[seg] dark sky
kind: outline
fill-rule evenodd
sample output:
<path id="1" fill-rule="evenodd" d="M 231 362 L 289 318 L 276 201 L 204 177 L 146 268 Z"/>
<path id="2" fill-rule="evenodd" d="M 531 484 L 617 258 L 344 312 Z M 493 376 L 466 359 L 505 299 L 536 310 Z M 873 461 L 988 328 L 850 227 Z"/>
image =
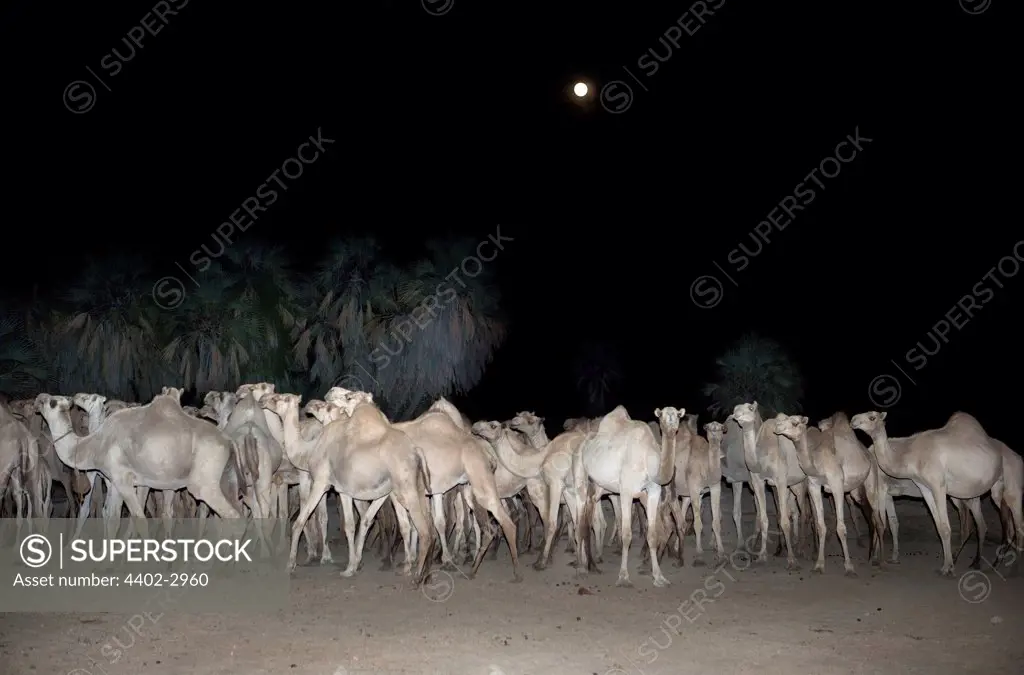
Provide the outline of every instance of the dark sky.
<path id="1" fill-rule="evenodd" d="M 807 378 L 809 415 L 868 410 L 871 379 L 887 373 L 899 378 L 902 399 L 890 409 L 890 429 L 898 435 L 941 424 L 957 408 L 976 414 L 993 434 L 1012 441 L 1017 388 L 1001 386 L 1022 376 L 1015 327 L 1022 296 L 1016 262 L 984 278 L 1024 235 L 1009 198 L 1017 187 L 1011 100 L 1018 78 L 1000 30 L 1011 3 L 970 0 L 877 5 L 849 1 L 772 3 L 731 0 L 657 5 L 566 1 L 542 4 L 456 0 L 444 16 L 431 16 L 419 2 L 253 4 L 197 2 L 44 5 L 15 0 L 0 11 L 0 43 L 5 44 L 8 162 L 5 236 L 26 267 L 7 270 L 8 288 L 26 288 L 39 279 L 71 284 L 80 259 L 116 250 L 145 252 L 156 270 L 184 261 L 312 133 L 336 140 L 245 235 L 285 245 L 305 265 L 329 236 L 370 232 L 400 248 L 445 228 L 484 238 L 498 225 L 513 241 L 497 260 L 512 333 L 467 408 L 480 415 L 502 416 L 526 408 L 555 419 L 579 413 L 569 366 L 580 342 L 592 339 L 616 345 L 627 377 L 621 399 L 636 417 L 650 418 L 655 405 L 703 406 L 699 392 L 719 352 L 746 330 L 774 337 L 794 352 Z M 963 298 L 973 294 L 981 309 L 952 312 L 948 343 L 918 371 L 905 355 Z M 631 104 L 613 115 L 597 100 L 577 106 L 565 92 L 578 75 L 596 90 L 617 80 L 624 82 L 607 91 L 609 107 Z M 144 22 L 158 29 L 115 74 L 110 52 L 130 53 L 120 39 Z M 724 292 L 715 308 L 696 307 L 691 286 L 702 275 L 716 275 Z M 764 220 L 769 240 L 743 268 L 732 253 Z M 787 197 L 804 205 L 781 232 L 769 223 Z M 845 164 L 826 159 L 854 150 L 837 144 L 859 133 L 861 150 Z M 666 36 L 678 44 L 653 74 L 647 49 L 668 55 Z M 697 290 L 701 302 L 718 298 L 706 280 Z"/>

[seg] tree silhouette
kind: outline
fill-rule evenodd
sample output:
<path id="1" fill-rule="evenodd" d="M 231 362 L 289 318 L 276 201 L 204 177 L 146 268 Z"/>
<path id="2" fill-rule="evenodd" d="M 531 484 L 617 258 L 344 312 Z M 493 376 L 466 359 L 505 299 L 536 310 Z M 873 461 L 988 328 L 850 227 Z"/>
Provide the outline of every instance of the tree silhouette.
<path id="1" fill-rule="evenodd" d="M 798 368 L 778 342 L 752 333 L 743 336 L 726 350 L 716 361 L 717 368 L 715 381 L 704 385 L 703 393 L 712 399 L 708 409 L 714 416 L 729 415 L 737 404 L 757 401 L 766 416 L 774 416 L 777 412 L 796 413 L 802 409 L 803 381 Z"/>

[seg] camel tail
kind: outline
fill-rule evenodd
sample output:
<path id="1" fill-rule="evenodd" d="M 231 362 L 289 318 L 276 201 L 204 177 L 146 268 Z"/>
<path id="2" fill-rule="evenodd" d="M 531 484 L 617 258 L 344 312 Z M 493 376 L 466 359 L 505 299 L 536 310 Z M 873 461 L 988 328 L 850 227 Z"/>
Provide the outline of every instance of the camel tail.
<path id="1" fill-rule="evenodd" d="M 417 445 L 414 449 L 419 461 L 420 475 L 424 481 L 422 493 L 426 495 L 429 491 L 431 484 L 429 470 L 424 450 Z"/>

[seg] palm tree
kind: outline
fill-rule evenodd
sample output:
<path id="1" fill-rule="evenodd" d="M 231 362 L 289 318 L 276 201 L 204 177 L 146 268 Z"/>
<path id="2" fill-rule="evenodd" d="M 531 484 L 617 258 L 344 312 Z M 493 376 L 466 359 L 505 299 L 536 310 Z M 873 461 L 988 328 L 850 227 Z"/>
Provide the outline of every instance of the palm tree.
<path id="1" fill-rule="evenodd" d="M 50 377 L 48 365 L 42 348 L 28 332 L 25 318 L 17 311 L 7 311 L 0 315 L 0 392 L 4 392 L 16 398 L 33 394 L 47 389 Z"/>
<path id="2" fill-rule="evenodd" d="M 426 256 L 414 264 L 394 288 L 394 296 L 382 305 L 383 313 L 370 319 L 369 340 L 374 347 L 370 357 L 375 366 L 374 375 L 384 389 L 387 409 L 397 417 L 409 417 L 422 411 L 440 396 L 467 393 L 479 382 L 495 353 L 506 337 L 506 320 L 501 308 L 495 265 L 476 262 L 475 251 L 478 240 L 464 237 L 447 237 L 426 242 Z"/>
<path id="3" fill-rule="evenodd" d="M 287 263 L 278 250 L 251 246 L 236 250 L 214 263 L 204 276 L 202 284 L 180 307 L 162 314 L 164 331 L 167 337 L 162 352 L 164 361 L 174 374 L 173 380 L 201 392 L 220 389 L 233 389 L 241 382 L 265 380 L 276 383 L 283 390 L 291 384 L 289 369 L 291 358 L 288 332 L 294 321 L 292 311 L 295 293 L 287 276 Z"/>
<path id="4" fill-rule="evenodd" d="M 51 329 L 54 335 L 49 348 L 53 351 L 61 391 L 97 391 L 106 395 L 131 400 L 149 400 L 162 386 L 158 352 L 158 337 L 156 328 L 157 309 L 150 299 L 151 282 L 146 275 L 144 263 L 137 257 L 111 256 L 102 260 L 92 260 L 79 278 L 79 283 L 67 290 L 64 298 L 69 310 L 65 315 L 53 315 Z"/>
<path id="5" fill-rule="evenodd" d="M 297 316 L 292 332 L 294 360 L 302 371 L 306 372 L 310 390 L 322 392 L 351 373 L 355 373 L 364 390 L 380 398 L 383 393 L 372 378 L 362 374 L 369 365 L 370 348 L 366 334 L 369 317 L 381 309 L 394 294 L 393 286 L 400 279 L 397 271 L 382 258 L 379 244 L 372 237 L 333 241 L 327 255 L 304 285 L 301 296 L 302 309 Z"/>
<path id="6" fill-rule="evenodd" d="M 615 349 L 607 343 L 591 342 L 583 346 L 575 361 L 576 389 L 583 403 L 586 417 L 594 417 L 606 414 L 609 410 L 615 394 L 623 379 L 621 364 Z"/>
<path id="7" fill-rule="evenodd" d="M 703 393 L 713 400 L 707 409 L 715 416 L 729 414 L 737 404 L 757 401 L 767 418 L 779 412 L 794 413 L 802 410 L 803 381 L 798 368 L 778 342 L 752 333 L 742 337 L 732 345 L 716 360 L 717 370 L 715 381 L 704 386 Z"/>
<path id="8" fill-rule="evenodd" d="M 351 388 L 358 387 L 375 395 L 384 410 L 395 419 L 407 418 L 421 411 L 440 396 L 466 392 L 476 385 L 505 334 L 505 324 L 498 305 L 499 297 L 493 282 L 494 270 L 486 265 L 476 277 L 445 278 L 474 252 L 475 239 L 451 239 L 428 242 L 426 257 L 404 269 L 384 258 L 377 242 L 369 237 L 337 242 L 307 287 L 307 315 L 296 322 L 294 352 L 301 367 L 309 372 L 312 386 L 320 392 L 335 383 Z"/>

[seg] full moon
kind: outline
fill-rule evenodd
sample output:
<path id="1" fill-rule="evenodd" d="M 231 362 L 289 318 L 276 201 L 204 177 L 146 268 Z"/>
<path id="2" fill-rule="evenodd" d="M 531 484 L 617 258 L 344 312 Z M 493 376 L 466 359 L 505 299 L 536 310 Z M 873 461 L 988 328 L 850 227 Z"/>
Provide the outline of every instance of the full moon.
<path id="1" fill-rule="evenodd" d="M 587 85 L 583 82 L 577 82 L 573 88 L 573 92 L 577 97 L 582 98 L 586 96 L 589 90 Z"/>

